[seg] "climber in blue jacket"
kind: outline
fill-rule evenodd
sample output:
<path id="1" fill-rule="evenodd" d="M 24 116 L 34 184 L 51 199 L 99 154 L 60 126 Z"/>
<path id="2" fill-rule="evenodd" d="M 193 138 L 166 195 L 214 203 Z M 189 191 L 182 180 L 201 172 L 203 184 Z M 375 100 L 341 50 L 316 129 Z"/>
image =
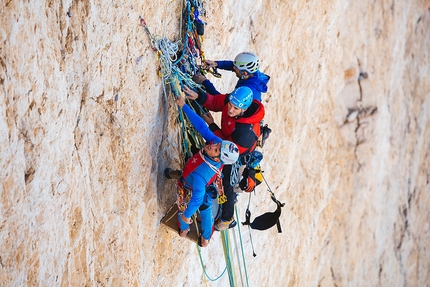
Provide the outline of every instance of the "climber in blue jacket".
<path id="1" fill-rule="evenodd" d="M 192 224 L 191 216 L 199 210 L 201 218 L 201 225 L 202 233 L 199 242 L 200 246 L 204 247 L 208 245 L 213 232 L 214 219 L 212 213 L 212 197 L 206 192 L 206 188 L 219 176 L 221 175 L 224 164 L 231 164 L 237 161 L 239 154 L 239 149 L 234 143 L 217 137 L 209 128 L 203 119 L 194 112 L 189 106 L 185 104 L 185 97 L 178 97 L 175 101 L 182 109 L 195 128 L 201 135 L 206 140 L 207 144 L 197 153 L 187 161 L 178 181 L 178 186 L 184 189 L 192 195 L 184 211 L 178 213 L 179 229 L 179 233 L 181 237 L 185 237 L 189 231 L 189 224 Z M 166 168 L 165 175 L 168 178 L 175 178 L 176 171 Z"/>
<path id="2" fill-rule="evenodd" d="M 233 71 L 239 79 L 235 87 L 236 88 L 243 86 L 249 87 L 253 93 L 253 99 L 262 102 L 262 93 L 265 93 L 269 90 L 267 85 L 270 78 L 269 76 L 259 71 L 259 58 L 254 53 L 248 52 L 242 52 L 235 57 L 234 61 L 219 61 L 205 60 L 204 65 L 209 68 L 217 68 L 225 70 Z M 218 92 L 212 83 L 202 74 L 197 74 L 192 78 L 195 82 L 204 86 L 208 94 L 214 95 L 223 94 Z"/>

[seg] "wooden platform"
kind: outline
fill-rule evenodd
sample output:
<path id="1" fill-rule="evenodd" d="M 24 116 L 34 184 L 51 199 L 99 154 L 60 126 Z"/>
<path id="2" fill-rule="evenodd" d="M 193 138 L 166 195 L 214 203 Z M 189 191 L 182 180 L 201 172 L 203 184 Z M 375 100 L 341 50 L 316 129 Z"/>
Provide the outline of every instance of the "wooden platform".
<path id="1" fill-rule="evenodd" d="M 169 209 L 164 217 L 162 218 L 161 223 L 173 231 L 179 236 L 178 217 L 178 207 L 176 203 L 174 203 Z M 190 226 L 190 230 L 186 238 L 196 243 L 198 239 L 198 236 L 196 228 L 194 221 Z"/>

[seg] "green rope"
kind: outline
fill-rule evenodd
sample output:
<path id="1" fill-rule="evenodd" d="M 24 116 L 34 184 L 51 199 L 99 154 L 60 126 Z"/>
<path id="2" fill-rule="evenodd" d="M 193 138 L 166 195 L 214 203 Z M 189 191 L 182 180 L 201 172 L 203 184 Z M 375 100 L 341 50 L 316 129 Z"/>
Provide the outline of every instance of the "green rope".
<path id="1" fill-rule="evenodd" d="M 178 116 L 180 121 L 182 134 L 182 138 L 183 152 L 185 153 L 184 160 L 185 158 L 186 157 L 191 157 L 190 142 L 189 142 L 186 130 L 186 125 L 184 115 L 185 117 L 185 115 L 180 107 L 178 105 L 178 110 L 179 116 Z"/>
<path id="2" fill-rule="evenodd" d="M 235 282 L 233 261 L 231 259 L 230 246 L 228 233 L 228 229 L 226 230 L 221 231 L 221 234 L 226 262 L 229 279 L 230 285 L 230 287 L 234 287 L 236 286 Z"/>
<path id="3" fill-rule="evenodd" d="M 204 265 L 201 253 L 201 248 L 196 243 L 198 251 L 201 264 L 202 269 L 206 277 L 207 278 L 211 281 L 214 281 L 212 282 L 219 280 L 225 273 L 227 269 L 227 265 L 224 269 L 221 274 L 214 279 L 213 279 L 207 274 L 206 269 Z"/>
<path id="4" fill-rule="evenodd" d="M 234 272 L 234 262 L 231 249 L 229 236 L 228 229 L 221 231 L 221 235 L 223 246 L 226 263 L 226 267 L 228 272 L 230 287 L 234 287 L 238 285 L 236 285 L 236 280 Z M 246 282 L 246 286 L 250 287 L 249 286 L 248 276 L 244 252 L 244 246 L 241 233 L 240 226 L 238 226 L 238 230 L 240 241 L 240 245 L 242 256 L 242 260 L 245 276 Z M 238 255 L 237 261 L 239 268 L 242 284 L 243 287 L 242 271 L 240 266 L 241 264 L 239 256 Z M 235 211 L 238 222 L 240 221 L 237 206 L 235 206 Z M 236 246 L 236 250 L 238 249 Z"/>
<path id="5" fill-rule="evenodd" d="M 232 229 L 233 237 L 234 247 L 234 251 L 231 252 L 237 257 L 234 259 L 238 260 L 236 261 L 238 264 L 238 269 L 240 281 L 242 284 L 243 287 L 243 281 L 244 283 L 243 277 L 241 265 L 240 263 L 241 263 L 238 250 L 238 243 L 237 239 L 236 230 L 234 229 Z"/>
<path id="6" fill-rule="evenodd" d="M 206 271 L 201 252 L 201 249 L 197 242 L 196 245 L 198 252 L 201 265 L 203 271 L 206 277 L 207 278 L 211 281 L 216 281 L 222 277 L 227 269 L 227 265 L 224 269 L 221 274 L 214 279 L 209 276 Z M 200 234 L 198 225 L 195 214 L 194 216 L 193 214 L 193 219 L 197 233 L 198 234 Z"/>
<path id="7" fill-rule="evenodd" d="M 249 286 L 247 270 L 246 265 L 245 257 L 244 252 L 244 247 L 241 233 L 240 224 L 240 220 L 237 205 L 235 205 L 235 211 L 238 224 L 237 223 L 241 247 L 242 255 L 242 259 L 245 273 L 246 285 L 247 286 Z"/>

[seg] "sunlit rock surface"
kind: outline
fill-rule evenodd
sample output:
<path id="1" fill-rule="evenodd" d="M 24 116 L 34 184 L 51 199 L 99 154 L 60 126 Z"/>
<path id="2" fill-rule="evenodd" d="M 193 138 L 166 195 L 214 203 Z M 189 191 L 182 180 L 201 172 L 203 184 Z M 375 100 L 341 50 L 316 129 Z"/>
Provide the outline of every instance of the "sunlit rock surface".
<path id="1" fill-rule="evenodd" d="M 207 0 L 203 48 L 207 59 L 233 59 L 238 52 L 253 51 L 261 58 L 261 70 L 271 76 L 268 93 L 263 96 L 266 113 L 265 122 L 274 130 L 264 148 L 263 171 L 270 188 L 284 205 L 281 218 L 282 234 L 274 228 L 264 232 L 252 231 L 241 227 L 241 237 L 230 235 L 233 250 L 243 242 L 247 274 L 235 273 L 238 286 L 253 286 L 430 286 L 430 18 L 430 1 L 274 1 L 251 0 L 235 1 Z M 161 225 L 160 220 L 175 199 L 174 182 L 164 179 L 162 172 L 166 166 L 182 167 L 176 109 L 170 95 L 166 97 L 157 70 L 157 61 L 148 36 L 139 24 L 139 15 L 144 17 L 152 34 L 176 41 L 180 35 L 182 1 L 38 1 L 4 0 L 0 8 L 0 286 L 230 286 L 227 273 L 213 283 L 204 276 L 196 246 Z M 208 275 L 213 279 L 221 274 L 226 265 L 220 236 L 216 232 L 208 248 L 202 250 L 201 255 Z M 250 206 L 253 216 L 276 209 L 263 183 L 251 197 Z M 223 72 L 221 80 L 210 77 L 221 92 L 231 92 L 237 79 L 231 73 Z M 241 193 L 237 207 L 242 221 L 250 196 Z"/>

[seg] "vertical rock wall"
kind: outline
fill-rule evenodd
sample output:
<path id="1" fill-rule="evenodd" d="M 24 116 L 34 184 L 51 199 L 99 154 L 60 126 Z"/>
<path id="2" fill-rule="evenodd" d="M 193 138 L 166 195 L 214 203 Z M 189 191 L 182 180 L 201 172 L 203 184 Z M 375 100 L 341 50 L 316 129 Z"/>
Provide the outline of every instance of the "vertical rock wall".
<path id="1" fill-rule="evenodd" d="M 278 234 L 275 228 L 263 232 L 251 231 L 241 228 L 249 286 L 429 286 L 430 206 L 430 3 L 426 1 L 295 1 L 233 1 L 209 0 L 204 3 L 207 21 L 203 46 L 207 59 L 231 59 L 240 51 L 254 51 L 261 57 L 261 70 L 271 76 L 269 91 L 262 99 L 266 109 L 265 121 L 274 130 L 264 148 L 263 170 L 270 188 L 285 205 L 281 218 L 283 233 Z M 175 107 L 170 96 L 165 95 L 157 70 L 156 57 L 148 37 L 139 24 L 139 15 L 144 17 L 152 34 L 177 40 L 179 36 L 182 1 L 6 1 L 0 10 L 0 286 L 229 286 L 227 273 L 213 283 L 204 276 L 196 246 L 160 225 L 160 220 L 175 198 L 173 182 L 163 178 L 162 171 L 167 165 L 177 168 L 182 166 Z M 214 279 L 226 267 L 219 234 L 215 233 L 210 245 L 201 255 L 208 275 Z M 264 185 L 260 185 L 250 204 L 253 216 L 276 209 Z M 231 92 L 236 82 L 234 75 L 224 71 L 221 79 L 211 78 L 221 92 Z M 248 195 L 240 194 L 238 204 L 239 216 L 243 216 L 248 203 Z"/>

